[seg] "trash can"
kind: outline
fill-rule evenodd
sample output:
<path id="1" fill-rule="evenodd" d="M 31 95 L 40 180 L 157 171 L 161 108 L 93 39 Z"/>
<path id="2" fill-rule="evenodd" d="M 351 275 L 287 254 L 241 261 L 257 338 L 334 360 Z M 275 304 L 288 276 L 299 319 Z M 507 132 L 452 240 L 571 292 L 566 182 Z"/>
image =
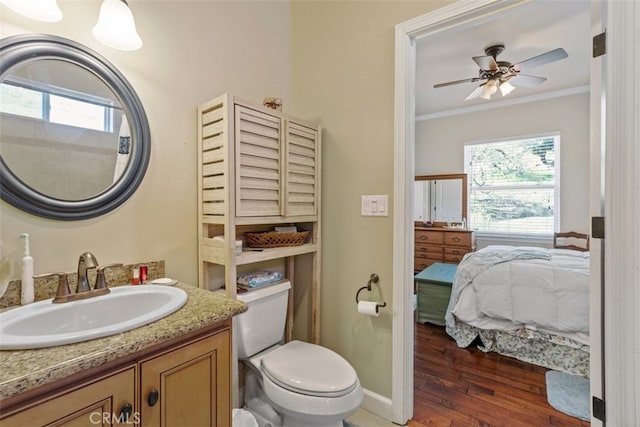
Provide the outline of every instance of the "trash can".
<path id="1" fill-rule="evenodd" d="M 244 409 L 234 408 L 232 411 L 232 427 L 259 427 L 255 417 L 248 411 Z"/>

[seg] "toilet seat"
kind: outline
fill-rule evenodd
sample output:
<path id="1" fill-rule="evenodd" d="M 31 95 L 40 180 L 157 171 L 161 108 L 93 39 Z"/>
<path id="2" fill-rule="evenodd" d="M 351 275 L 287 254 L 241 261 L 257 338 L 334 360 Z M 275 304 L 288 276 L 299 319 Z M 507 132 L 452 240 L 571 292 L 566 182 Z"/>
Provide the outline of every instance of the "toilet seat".
<path id="1" fill-rule="evenodd" d="M 353 390 L 343 396 L 337 397 L 328 397 L 312 396 L 299 393 L 288 390 L 271 381 L 266 375 L 262 377 L 265 395 L 273 407 L 279 410 L 287 417 L 291 416 L 299 420 L 313 421 L 313 423 L 328 423 L 330 419 L 339 420 L 344 420 L 350 415 L 360 406 L 363 396 L 362 389 L 358 381 Z M 300 426 L 305 424 L 299 421 L 290 424 Z"/>
<path id="2" fill-rule="evenodd" d="M 260 363 L 261 369 L 264 375 L 277 385 L 292 392 L 310 396 L 325 397 L 338 397 L 346 395 L 355 389 L 358 384 L 357 374 L 353 368 L 346 360 L 336 353 L 322 346 L 299 341 L 292 341 L 275 349 L 262 357 Z"/>

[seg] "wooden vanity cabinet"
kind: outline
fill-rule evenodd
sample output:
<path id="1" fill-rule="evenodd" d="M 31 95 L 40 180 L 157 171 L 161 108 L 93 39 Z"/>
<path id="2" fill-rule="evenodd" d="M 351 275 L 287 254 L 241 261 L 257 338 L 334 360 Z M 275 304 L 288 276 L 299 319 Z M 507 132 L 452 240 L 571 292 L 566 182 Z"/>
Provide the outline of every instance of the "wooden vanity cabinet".
<path id="1" fill-rule="evenodd" d="M 31 394 L 26 400 L 14 402 L 9 409 L 3 406 L 0 421 L 1 427 L 50 426 L 97 426 L 104 425 L 155 426 L 231 426 L 231 333 L 229 320 L 210 330 L 186 339 L 128 356 L 122 365 L 109 363 L 108 372 L 91 376 L 88 380 L 85 373 L 76 374 L 80 379 L 67 378 L 61 386 L 50 384 L 42 394 Z M 130 415 L 128 419 L 122 413 L 129 408 Z"/>
<path id="2" fill-rule="evenodd" d="M 111 425 L 126 424 L 126 417 L 124 413 L 130 408 L 129 424 L 137 424 L 135 415 L 136 401 L 136 372 L 137 368 L 135 364 L 123 368 L 117 372 L 58 391 L 45 398 L 39 399 L 28 407 L 0 421 L 0 426 L 5 427 L 45 426 L 52 425 L 70 427 L 74 426 L 83 427 L 90 425 L 100 426 Z"/>
<path id="3" fill-rule="evenodd" d="M 418 273 L 434 263 L 451 263 L 458 264 L 466 253 L 475 251 L 476 247 L 475 232 L 471 230 L 417 227 L 414 228 L 414 274 Z"/>
<path id="4" fill-rule="evenodd" d="M 141 418 L 143 426 L 230 426 L 230 334 L 227 330 L 148 359 L 141 361 Z"/>

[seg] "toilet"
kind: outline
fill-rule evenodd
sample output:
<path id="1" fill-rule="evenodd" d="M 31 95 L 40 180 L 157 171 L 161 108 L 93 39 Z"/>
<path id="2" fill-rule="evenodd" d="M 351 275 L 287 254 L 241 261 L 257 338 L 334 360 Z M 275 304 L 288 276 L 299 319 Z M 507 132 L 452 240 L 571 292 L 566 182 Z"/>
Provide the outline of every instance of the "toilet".
<path id="1" fill-rule="evenodd" d="M 237 343 L 238 357 L 247 365 L 244 390 L 245 406 L 255 417 L 260 427 L 301 426 L 328 426 L 342 427 L 345 419 L 355 412 L 361 403 L 363 394 L 355 369 L 337 353 L 318 345 L 299 341 L 283 342 L 289 291 L 291 287 L 289 280 L 255 289 L 238 295 L 238 299 L 248 304 L 249 310 L 235 317 L 234 334 Z"/>

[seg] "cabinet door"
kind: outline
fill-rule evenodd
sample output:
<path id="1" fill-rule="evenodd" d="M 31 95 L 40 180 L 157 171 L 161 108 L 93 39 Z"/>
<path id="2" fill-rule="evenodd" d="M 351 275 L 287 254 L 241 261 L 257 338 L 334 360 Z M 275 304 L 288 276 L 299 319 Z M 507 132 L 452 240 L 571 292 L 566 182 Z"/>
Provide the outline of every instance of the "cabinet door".
<path id="1" fill-rule="evenodd" d="M 318 147 L 319 138 L 318 130 L 289 120 L 286 127 L 286 178 L 285 182 L 286 188 L 286 208 L 285 212 L 286 216 L 305 215 L 317 215 L 317 189 L 319 164 Z"/>
<path id="2" fill-rule="evenodd" d="M 3 419 L 0 423 L 1 427 L 50 426 L 80 427 L 93 426 L 120 425 L 134 425 L 138 423 L 140 418 L 135 406 L 136 398 L 136 369 L 134 365 L 125 370 L 97 380 L 87 385 L 72 387 L 36 403 L 33 407 Z"/>
<path id="3" fill-rule="evenodd" d="M 283 162 L 282 139 L 282 118 L 263 113 L 240 105 L 235 105 L 235 118 L 236 212 L 236 216 L 244 217 L 259 216 L 274 216 L 283 215 L 282 194 L 282 166 Z"/>
<path id="4" fill-rule="evenodd" d="M 230 331 L 227 329 L 141 363 L 141 426 L 188 426 L 192 427 L 203 426 L 231 426 L 230 379 Z"/>

